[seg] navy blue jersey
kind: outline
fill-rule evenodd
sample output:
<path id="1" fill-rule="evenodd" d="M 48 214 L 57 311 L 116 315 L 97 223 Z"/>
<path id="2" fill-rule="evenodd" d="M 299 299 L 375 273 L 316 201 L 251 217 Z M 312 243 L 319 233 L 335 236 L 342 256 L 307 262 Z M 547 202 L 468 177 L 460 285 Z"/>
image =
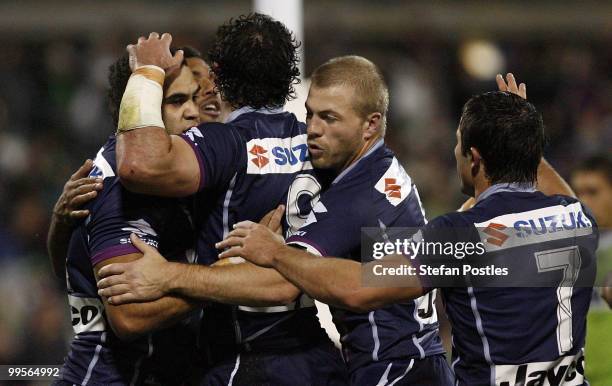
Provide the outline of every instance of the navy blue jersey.
<path id="1" fill-rule="evenodd" d="M 469 286 L 442 288 L 446 311 L 451 321 L 453 334 L 453 367 L 459 385 L 493 385 L 504 386 L 527 385 L 586 385 L 584 378 L 584 353 L 586 320 L 592 289 L 584 286 L 583 275 L 591 275 L 581 267 L 592 267 L 597 243 L 597 229 L 593 219 L 576 199 L 559 195 L 547 196 L 540 192 L 518 188 L 512 184 L 499 184 L 484 192 L 475 206 L 466 212 L 449 214 L 436 218 L 427 225 L 426 234 L 437 229 L 475 229 L 476 239 L 483 242 L 492 261 L 501 262 L 506 258 L 515 275 L 530 277 L 550 277 L 558 286 L 519 287 Z"/>
<path id="2" fill-rule="evenodd" d="M 73 231 L 66 260 L 68 297 L 72 315 L 72 324 L 76 335 L 71 344 L 71 348 L 61 372 L 61 379 L 80 385 L 179 384 L 188 376 L 194 359 L 197 330 L 186 326 L 187 320 L 173 327 L 150 334 L 129 342 L 119 340 L 110 328 L 101 298 L 97 294 L 96 281 L 93 268 L 96 264 L 113 257 L 140 252 L 130 243 L 130 234 L 135 233 L 170 259 L 177 261 L 187 261 L 188 250 L 193 247 L 194 235 L 189 219 L 178 200 L 153 197 L 130 193 L 122 187 L 115 172 L 115 137 L 111 136 L 96 156 L 90 176 L 103 178 L 104 188 L 87 207 L 91 213 L 84 223 Z"/>
<path id="3" fill-rule="evenodd" d="M 371 256 L 361 258 L 361 229 L 367 227 L 378 227 L 383 230 L 389 227 L 419 227 L 425 225 L 425 218 L 416 187 L 392 153 L 380 140 L 367 154 L 337 177 L 328 189 L 323 192 L 306 222 L 298 232 L 287 239 L 288 244 L 302 246 L 312 253 L 324 256 L 336 256 L 357 261 L 371 261 Z M 371 362 L 401 358 L 420 358 L 444 352 L 438 333 L 438 320 L 433 304 L 435 291 L 409 303 L 393 305 L 367 313 L 356 313 L 331 307 L 333 319 L 341 335 L 344 357 L 352 371 Z"/>
<path id="4" fill-rule="evenodd" d="M 198 232 L 197 259 L 199 263 L 209 265 L 218 261 L 219 251 L 213 246 L 228 234 L 234 224 L 244 220 L 258 221 L 268 212 L 281 204 L 286 204 L 286 215 L 284 219 L 284 229 L 289 232 L 301 225 L 312 208 L 310 202 L 321 188 L 310 163 L 306 141 L 306 128 L 292 113 L 244 108 L 234 112 L 226 124 L 203 124 L 188 131 L 183 137 L 194 149 L 200 165 L 200 192 L 196 195 L 194 217 Z M 295 303 L 288 306 L 266 307 L 253 307 L 213 304 L 204 314 L 203 332 L 214 354 L 219 354 L 220 347 L 235 346 L 228 349 L 230 355 L 245 348 L 287 349 L 327 338 L 318 321 L 313 301 L 302 296 Z"/>

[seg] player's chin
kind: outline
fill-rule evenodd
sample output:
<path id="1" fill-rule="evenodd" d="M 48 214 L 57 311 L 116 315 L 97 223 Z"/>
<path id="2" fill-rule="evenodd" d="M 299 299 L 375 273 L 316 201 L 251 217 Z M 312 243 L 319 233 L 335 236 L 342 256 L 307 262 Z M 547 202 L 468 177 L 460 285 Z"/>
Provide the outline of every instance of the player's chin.
<path id="1" fill-rule="evenodd" d="M 186 120 L 181 130 L 182 134 L 183 133 L 190 129 L 199 125 L 199 121 L 197 120 L 188 120 L 187 122 Z"/>
<path id="2" fill-rule="evenodd" d="M 310 160 L 314 168 L 321 169 L 326 169 L 327 167 L 327 163 L 324 158 L 320 155 L 316 156 L 312 154 L 310 156 Z"/>

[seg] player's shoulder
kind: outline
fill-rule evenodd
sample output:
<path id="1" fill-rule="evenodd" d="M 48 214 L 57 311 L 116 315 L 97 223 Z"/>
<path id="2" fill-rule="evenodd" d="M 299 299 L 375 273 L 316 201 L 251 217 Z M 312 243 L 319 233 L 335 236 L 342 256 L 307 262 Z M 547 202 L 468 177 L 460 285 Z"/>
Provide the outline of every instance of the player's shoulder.
<path id="1" fill-rule="evenodd" d="M 116 178 L 116 159 L 115 155 L 116 145 L 116 139 L 115 135 L 111 135 L 99 150 L 94 158 L 93 167 L 89 174 L 89 177 L 106 179 L 108 178 Z"/>
<path id="2" fill-rule="evenodd" d="M 293 113 L 285 111 L 264 112 L 260 111 L 252 111 L 243 113 L 230 122 L 239 127 L 245 127 L 249 128 L 260 123 L 266 123 L 266 125 L 305 128 L 305 124 L 299 120 Z"/>
<path id="3" fill-rule="evenodd" d="M 360 213 L 368 223 L 381 221 L 389 226 L 420 226 L 426 222 L 418 194 L 412 180 L 392 151 L 386 148 L 384 144 L 362 158 L 353 170 L 348 170 L 345 176 L 340 175 L 332 186 L 332 190 L 342 197 L 342 204 L 348 207 L 355 213 Z"/>
<path id="4" fill-rule="evenodd" d="M 383 146 L 374 154 L 371 161 L 371 165 L 367 165 L 370 174 L 369 179 L 369 185 L 375 200 L 380 205 L 380 209 L 405 211 L 410 203 L 416 202 L 418 207 L 420 204 L 420 200 L 411 176 L 407 172 L 399 160 L 391 150 Z"/>
<path id="5" fill-rule="evenodd" d="M 231 137 L 236 136 L 237 132 L 237 128 L 231 124 L 216 122 L 206 122 L 191 128 L 182 134 L 187 137 L 193 141 L 197 141 L 198 138 L 204 138 L 209 136 Z"/>
<path id="6" fill-rule="evenodd" d="M 450 212 L 436 217 L 427 223 L 427 227 L 431 229 L 442 228 L 446 228 L 461 227 L 469 225 L 473 223 L 475 215 L 467 211 L 465 212 Z"/>

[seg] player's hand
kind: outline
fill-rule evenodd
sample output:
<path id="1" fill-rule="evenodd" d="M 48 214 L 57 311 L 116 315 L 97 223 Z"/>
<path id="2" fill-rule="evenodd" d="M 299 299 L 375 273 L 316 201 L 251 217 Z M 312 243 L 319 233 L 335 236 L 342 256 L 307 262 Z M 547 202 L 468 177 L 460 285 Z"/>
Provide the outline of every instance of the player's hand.
<path id="1" fill-rule="evenodd" d="M 525 83 L 521 83 L 517 86 L 516 79 L 512 73 L 508 73 L 506 76 L 506 81 L 500 73 L 496 77 L 496 81 L 499 91 L 503 91 L 513 93 L 525 99 L 527 99 L 526 91 L 526 87 Z"/>
<path id="2" fill-rule="evenodd" d="M 168 33 L 164 33 L 161 37 L 155 32 L 151 32 L 147 38 L 141 36 L 138 40 L 137 44 L 131 44 L 126 47 L 129 54 L 129 62 L 131 70 L 134 71 L 140 67 L 146 65 L 155 65 L 169 72 L 179 67 L 183 60 L 183 50 L 177 50 L 173 57 L 170 51 L 170 45 L 172 41 L 172 36 Z"/>
<path id="3" fill-rule="evenodd" d="M 134 234 L 131 235 L 132 244 L 144 254 L 140 259 L 127 263 L 115 263 L 102 267 L 97 274 L 100 278 L 97 284 L 99 289 L 98 294 L 107 298 L 108 303 L 114 305 L 129 303 L 154 301 L 164 296 L 167 292 L 166 280 L 168 276 L 164 269 L 168 263 L 162 255 L 154 248 L 147 244 Z"/>
<path id="4" fill-rule="evenodd" d="M 258 223 L 265 226 L 277 234 L 282 235 L 282 226 L 281 221 L 284 214 L 285 209 L 285 205 L 279 205 L 278 207 L 272 210 L 265 215 Z"/>
<path id="5" fill-rule="evenodd" d="M 101 178 L 91 178 L 87 176 L 93 167 L 93 160 L 87 159 L 84 163 L 70 178 L 64 186 L 63 191 L 54 206 L 53 211 L 53 215 L 56 221 L 68 225 L 72 226 L 79 220 L 88 216 L 90 211 L 81 208 L 85 204 L 96 197 L 98 193 L 103 187 Z"/>
<path id="6" fill-rule="evenodd" d="M 220 259 L 239 256 L 257 265 L 264 267 L 272 267 L 274 262 L 274 258 L 281 254 L 285 244 L 283 237 L 275 233 L 267 227 L 261 224 L 257 224 L 250 221 L 244 221 L 235 225 L 233 231 L 229 233 L 225 239 L 215 245 L 217 249 L 227 249 L 219 255 Z"/>

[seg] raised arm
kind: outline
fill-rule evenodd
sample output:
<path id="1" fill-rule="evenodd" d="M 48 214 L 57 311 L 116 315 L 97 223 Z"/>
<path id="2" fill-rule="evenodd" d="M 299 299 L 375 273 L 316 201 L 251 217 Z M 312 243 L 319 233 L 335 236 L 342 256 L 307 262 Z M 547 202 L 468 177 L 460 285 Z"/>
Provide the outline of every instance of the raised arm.
<path id="1" fill-rule="evenodd" d="M 156 127 L 145 127 L 118 135 L 116 152 L 117 158 L 117 170 L 122 183 L 127 189 L 133 192 L 152 195 L 171 197 L 181 197 L 190 195 L 198 191 L 200 174 L 198 161 L 193 150 L 187 142 L 178 136 L 167 134 L 164 129 Z"/>
<path id="2" fill-rule="evenodd" d="M 132 72 L 122 99 L 119 116 L 116 154 L 118 174 L 126 189 L 139 193 L 177 197 L 190 195 L 196 192 L 200 183 L 199 163 L 193 150 L 187 142 L 178 136 L 170 135 L 166 132 L 162 118 L 161 108 L 163 97 L 163 86 L 166 73 L 174 70 L 183 61 L 183 53 L 179 50 L 173 57 L 169 50 L 172 39 L 171 34 L 163 34 L 161 39 L 157 33 L 151 33 L 147 39 L 141 37 L 136 45 L 129 45 L 127 49 L 130 55 L 130 65 Z"/>

